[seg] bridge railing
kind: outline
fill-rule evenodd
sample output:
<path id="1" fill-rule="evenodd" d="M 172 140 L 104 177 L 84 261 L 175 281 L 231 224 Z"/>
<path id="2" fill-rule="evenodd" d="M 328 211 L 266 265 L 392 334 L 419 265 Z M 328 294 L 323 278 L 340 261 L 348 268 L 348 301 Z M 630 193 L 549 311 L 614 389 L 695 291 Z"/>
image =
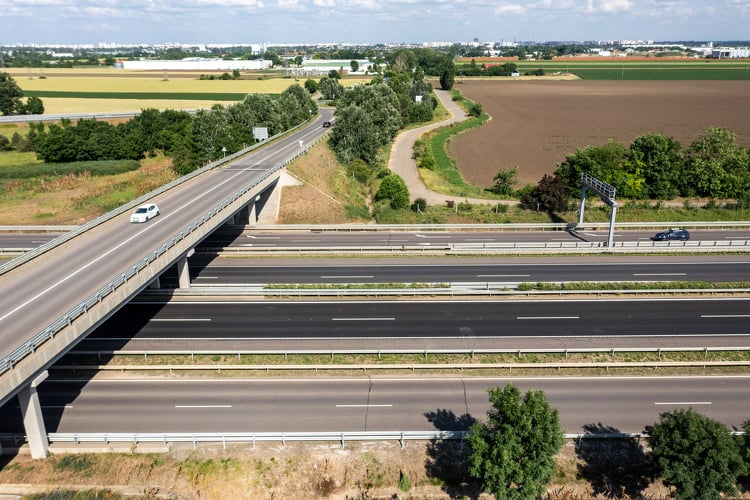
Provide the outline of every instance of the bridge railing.
<path id="1" fill-rule="evenodd" d="M 286 135 L 308 122 L 304 122 L 296 127 L 275 135 L 264 141 L 249 146 L 237 152 L 210 163 L 160 187 L 130 202 L 120 206 L 80 226 L 72 226 L 71 230 L 46 243 L 28 251 L 0 266 L 0 275 L 5 273 L 80 235 L 113 218 L 129 211 L 153 198 L 198 176 L 232 161 L 253 151 L 265 145 L 274 140 Z M 303 152 L 317 143 L 312 143 L 304 148 Z M 300 153 L 296 153 L 292 159 L 296 158 Z M 65 228 L 71 228 L 71 226 L 61 226 Z M 287 160 L 282 166 L 291 161 Z"/>
<path id="2" fill-rule="evenodd" d="M 49 340 L 83 314 L 121 286 L 198 228 L 219 214 L 226 208 L 272 176 L 290 162 L 324 139 L 326 135 L 300 149 L 285 160 L 268 169 L 252 182 L 248 184 L 169 239 L 131 267 L 125 270 L 90 296 L 67 312 L 29 340 L 14 350 L 0 361 L 0 375 L 9 370 L 20 360 L 33 353 L 45 342 Z M 61 239 L 67 240 L 93 227 L 93 225 L 84 229 L 77 229 L 41 246 L 46 250 L 61 243 Z M 104 215 L 85 225 L 102 223 L 105 218 L 111 218 L 115 212 L 121 213 L 122 209 L 134 204 L 127 204 L 119 209 Z M 6 264 L 10 268 L 27 261 L 34 257 L 26 258 L 26 253 Z M 226 157 L 222 162 L 233 159 L 247 152 L 247 149 Z M 219 162 L 200 169 L 203 173 L 209 168 L 215 168 Z M 5 270 L 3 265 L 0 269 L 0 275 Z M 151 197 L 153 193 L 145 196 Z"/>

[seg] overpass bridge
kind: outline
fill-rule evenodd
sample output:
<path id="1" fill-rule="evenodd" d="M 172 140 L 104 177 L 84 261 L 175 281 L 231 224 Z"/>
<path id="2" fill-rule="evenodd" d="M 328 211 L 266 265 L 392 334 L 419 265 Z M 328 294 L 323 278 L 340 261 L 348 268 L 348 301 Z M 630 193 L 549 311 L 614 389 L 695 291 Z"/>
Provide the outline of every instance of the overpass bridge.
<path id="1" fill-rule="evenodd" d="M 81 340 L 146 287 L 159 287 L 159 276 L 176 265 L 181 288 L 189 286 L 187 259 L 197 244 L 227 222 L 253 224 L 258 221 L 259 212 L 274 205 L 268 200 L 279 196 L 278 182 L 285 165 L 324 137 L 330 129 L 321 127 L 322 122 L 331 120 L 332 110 L 321 110 L 321 114 L 304 126 L 259 148 L 253 147 L 214 163 L 98 218 L 0 267 L 0 407 L 17 394 L 32 455 L 36 459 L 45 457 L 48 445 L 36 388 L 46 377 L 46 370 Z M 154 202 L 160 207 L 161 215 L 144 224 L 130 224 L 129 219 L 132 208 L 147 201 Z"/>

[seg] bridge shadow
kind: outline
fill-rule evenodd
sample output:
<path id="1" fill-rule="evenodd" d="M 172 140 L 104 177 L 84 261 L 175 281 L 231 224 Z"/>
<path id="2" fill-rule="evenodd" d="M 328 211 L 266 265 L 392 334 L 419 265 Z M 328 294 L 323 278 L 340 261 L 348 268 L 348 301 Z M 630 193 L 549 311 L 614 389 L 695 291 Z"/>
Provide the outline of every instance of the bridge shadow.
<path id="1" fill-rule="evenodd" d="M 454 440 L 432 439 L 427 447 L 427 457 L 425 465 L 426 476 L 442 484 L 443 491 L 451 498 L 463 498 L 478 499 L 481 493 L 481 485 L 469 476 L 468 469 L 468 458 L 471 451 L 468 445 L 462 440 Z M 454 431 L 468 431 L 476 419 L 468 413 L 458 416 L 453 411 L 442 409 L 438 409 L 424 414 L 428 421 L 432 423 L 437 430 Z"/>
<path id="2" fill-rule="evenodd" d="M 611 498 L 643 498 L 643 493 L 652 481 L 652 470 L 646 453 L 638 438 L 617 438 L 616 435 L 622 434 L 619 429 L 599 423 L 590 423 L 583 426 L 584 434 L 602 435 L 602 438 L 591 438 L 579 439 L 574 446 L 579 461 L 578 476 L 590 483 L 592 488 L 592 496 Z"/>

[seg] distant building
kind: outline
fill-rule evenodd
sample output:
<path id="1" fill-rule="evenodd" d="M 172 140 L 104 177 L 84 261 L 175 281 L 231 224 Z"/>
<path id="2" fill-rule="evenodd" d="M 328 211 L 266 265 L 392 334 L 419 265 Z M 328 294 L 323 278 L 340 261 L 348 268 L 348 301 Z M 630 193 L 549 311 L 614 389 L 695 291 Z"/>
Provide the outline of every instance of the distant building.
<path id="1" fill-rule="evenodd" d="M 346 74 L 352 74 L 351 67 L 351 60 L 336 60 L 314 59 L 307 59 L 302 61 L 302 65 L 298 69 L 297 73 L 308 76 L 319 75 L 327 75 L 331 70 L 340 71 Z M 373 63 L 365 59 L 357 59 L 358 69 L 355 74 L 365 74 L 372 71 L 373 67 Z"/>
<path id="2" fill-rule="evenodd" d="M 711 57 L 718 59 L 750 58 L 750 48 L 745 47 L 737 48 L 733 48 L 720 47 L 711 49 Z"/>
<path id="3" fill-rule="evenodd" d="M 115 67 L 131 70 L 184 70 L 217 71 L 250 70 L 266 69 L 272 67 L 272 61 L 268 60 L 227 60 L 212 58 L 186 58 L 179 60 L 151 60 L 147 59 L 130 61 L 123 61 L 116 63 Z"/>

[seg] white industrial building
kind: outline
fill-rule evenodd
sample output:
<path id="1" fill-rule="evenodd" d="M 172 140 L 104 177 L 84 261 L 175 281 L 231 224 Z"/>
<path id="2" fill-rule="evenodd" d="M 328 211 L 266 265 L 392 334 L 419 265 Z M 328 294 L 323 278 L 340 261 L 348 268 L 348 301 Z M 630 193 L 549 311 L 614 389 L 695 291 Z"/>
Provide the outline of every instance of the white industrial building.
<path id="1" fill-rule="evenodd" d="M 731 48 L 722 47 L 712 48 L 711 54 L 712 58 L 719 59 L 749 58 L 750 58 L 750 48 L 745 47 Z"/>
<path id="2" fill-rule="evenodd" d="M 250 60 L 226 60 L 215 58 L 187 58 L 179 60 L 150 60 L 148 59 L 118 62 L 115 66 L 130 70 L 188 70 L 211 71 L 256 70 L 265 69 L 272 67 L 272 61 L 260 59 Z"/>

